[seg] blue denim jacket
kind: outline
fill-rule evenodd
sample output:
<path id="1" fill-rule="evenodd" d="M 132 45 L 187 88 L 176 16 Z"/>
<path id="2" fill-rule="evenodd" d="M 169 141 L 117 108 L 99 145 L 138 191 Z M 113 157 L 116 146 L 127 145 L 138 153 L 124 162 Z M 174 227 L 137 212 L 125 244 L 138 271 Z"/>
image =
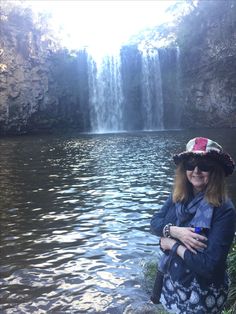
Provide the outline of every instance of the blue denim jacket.
<path id="1" fill-rule="evenodd" d="M 216 286 L 222 285 L 225 279 L 225 275 L 227 266 L 226 261 L 229 250 L 234 238 L 235 231 L 236 215 L 234 206 L 230 199 L 228 200 L 220 206 L 214 208 L 211 226 L 206 235 L 208 239 L 206 248 L 202 251 L 195 254 L 186 249 L 183 260 L 176 254 L 170 266 L 169 273 L 173 280 L 180 281 L 187 287 L 188 283 L 195 279 L 201 284 L 202 288 L 212 283 Z M 159 212 L 154 215 L 151 221 L 151 232 L 159 237 L 162 236 L 163 229 L 166 224 L 171 223 L 177 226 L 177 220 L 175 204 L 172 200 L 171 194 Z M 188 221 L 184 226 L 189 226 Z"/>

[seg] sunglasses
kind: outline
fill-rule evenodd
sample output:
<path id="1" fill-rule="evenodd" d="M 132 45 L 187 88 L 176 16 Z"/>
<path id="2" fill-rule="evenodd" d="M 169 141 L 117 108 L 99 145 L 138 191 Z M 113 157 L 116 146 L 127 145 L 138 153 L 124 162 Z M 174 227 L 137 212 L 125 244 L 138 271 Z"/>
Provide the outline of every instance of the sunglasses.
<path id="1" fill-rule="evenodd" d="M 196 168 L 194 167 L 198 167 L 199 170 L 205 172 L 211 172 L 209 171 L 213 170 L 214 166 L 210 161 L 204 160 L 189 160 L 185 162 L 184 163 L 184 169 L 187 171 L 192 171 Z"/>

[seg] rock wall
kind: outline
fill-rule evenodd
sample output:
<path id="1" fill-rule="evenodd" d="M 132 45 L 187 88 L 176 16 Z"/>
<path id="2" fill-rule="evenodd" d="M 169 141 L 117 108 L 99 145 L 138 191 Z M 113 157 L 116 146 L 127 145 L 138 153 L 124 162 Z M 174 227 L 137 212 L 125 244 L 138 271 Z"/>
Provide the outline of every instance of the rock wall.
<path id="1" fill-rule="evenodd" d="M 86 110 L 81 109 L 82 103 L 85 104 L 88 97 L 88 88 L 86 85 L 86 55 L 83 51 L 77 52 L 77 56 L 71 57 L 68 51 L 57 46 L 57 42 L 54 38 L 50 38 L 51 35 L 45 25 L 45 30 L 41 27 L 45 21 L 41 21 L 39 28 L 33 19 L 32 12 L 18 7 L 8 10 L 1 3 L 0 18 L 0 134 L 18 134 L 39 131 L 49 130 L 53 128 L 75 127 L 81 130 L 85 130 L 89 128 L 89 122 Z"/>
<path id="2" fill-rule="evenodd" d="M 33 113 L 37 111 L 40 105 L 44 105 L 58 102 L 48 93 L 49 77 L 49 71 L 46 65 L 47 52 L 43 49 L 43 45 L 40 41 L 41 38 L 40 33 L 36 33 L 32 23 L 31 19 L 20 16 L 17 11 L 13 11 L 9 14 L 5 16 L 1 10 L 0 31 L 0 49 L 1 55 L 0 64 L 0 132 L 3 133 L 13 132 L 11 133 L 25 132 L 29 118 Z"/>
<path id="3" fill-rule="evenodd" d="M 202 1 L 196 9 L 181 22 L 178 34 L 178 42 L 180 46 L 181 60 L 182 68 L 181 73 L 181 84 L 183 107 L 184 107 L 181 124 L 184 127 L 236 127 L 236 5 L 235 1 Z"/>

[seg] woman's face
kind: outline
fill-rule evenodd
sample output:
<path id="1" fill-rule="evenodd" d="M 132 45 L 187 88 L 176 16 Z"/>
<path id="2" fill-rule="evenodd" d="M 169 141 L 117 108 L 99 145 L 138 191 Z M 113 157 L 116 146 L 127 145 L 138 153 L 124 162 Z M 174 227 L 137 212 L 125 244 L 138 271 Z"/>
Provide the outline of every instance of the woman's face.
<path id="1" fill-rule="evenodd" d="M 213 163 L 209 159 L 203 157 L 200 157 L 196 158 L 189 158 L 186 162 L 185 160 L 184 166 L 186 173 L 187 178 L 192 185 L 195 192 L 199 192 L 204 190 L 209 182 L 209 178 L 210 172 L 214 167 Z"/>

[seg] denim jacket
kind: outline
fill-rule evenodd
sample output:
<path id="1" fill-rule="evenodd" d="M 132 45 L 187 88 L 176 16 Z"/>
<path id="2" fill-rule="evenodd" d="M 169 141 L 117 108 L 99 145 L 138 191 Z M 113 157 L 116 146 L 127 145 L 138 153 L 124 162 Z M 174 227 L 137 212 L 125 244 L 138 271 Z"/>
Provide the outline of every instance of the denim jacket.
<path id="1" fill-rule="evenodd" d="M 187 286 L 189 282 L 195 279 L 200 283 L 203 288 L 212 283 L 216 286 L 220 286 L 224 283 L 226 270 L 227 266 L 226 261 L 229 250 L 234 238 L 235 231 L 236 215 L 234 206 L 231 200 L 227 200 L 220 206 L 214 208 L 211 226 L 206 235 L 208 239 L 207 244 L 207 248 L 194 254 L 188 250 L 185 251 L 184 260 L 177 255 L 175 255 L 169 269 L 169 272 L 173 280 L 180 281 Z M 177 226 L 176 206 L 172 200 L 172 196 L 170 196 L 165 203 L 159 212 L 156 213 L 151 220 L 151 232 L 159 237 L 162 236 L 163 229 L 166 224 L 171 223 Z M 191 226 L 187 221 L 184 226 Z"/>

